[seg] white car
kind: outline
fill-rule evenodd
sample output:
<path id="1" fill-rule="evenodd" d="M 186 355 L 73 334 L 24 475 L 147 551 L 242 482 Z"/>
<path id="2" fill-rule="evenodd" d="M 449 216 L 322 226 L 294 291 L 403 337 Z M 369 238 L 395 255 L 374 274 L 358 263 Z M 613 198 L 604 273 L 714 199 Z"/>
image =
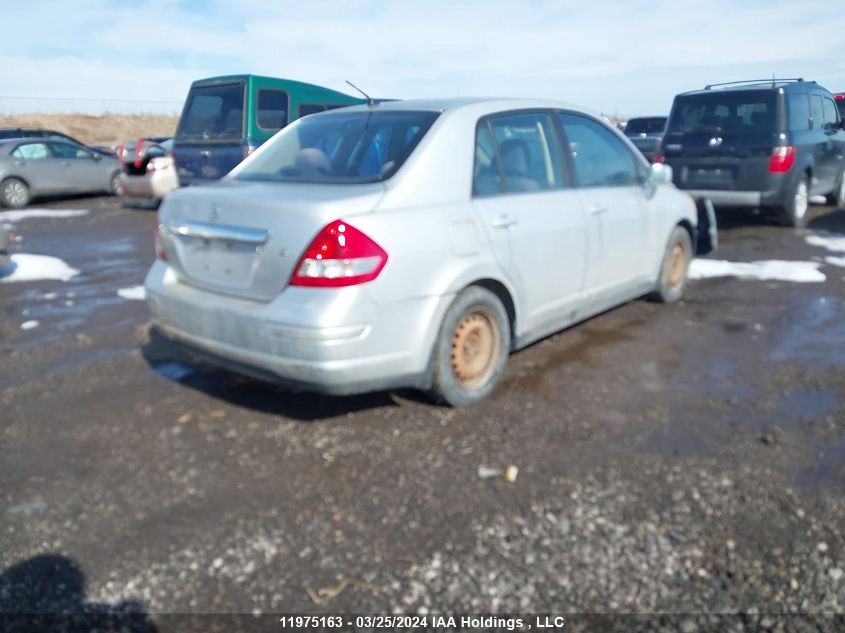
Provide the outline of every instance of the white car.
<path id="1" fill-rule="evenodd" d="M 501 377 L 511 351 L 631 299 L 650 294 L 664 303 L 678 300 L 684 291 L 688 265 L 699 243 L 713 242 L 715 226 L 711 208 L 700 214 L 691 197 L 675 188 L 665 165 L 650 166 L 626 137 L 594 114 L 567 104 L 544 100 L 462 99 L 396 101 L 305 116 L 284 129 L 217 184 L 180 189 L 167 197 L 159 211 L 157 258 L 146 279 L 147 301 L 161 332 L 194 351 L 196 357 L 243 373 L 313 391 L 344 394 L 400 387 L 420 388 L 457 407 L 487 397 Z"/>
<path id="2" fill-rule="evenodd" d="M 172 148 L 172 139 L 148 141 L 144 138 L 121 145 L 118 150 L 118 157 L 121 167 L 119 192 L 125 202 L 146 201 L 157 203 L 161 201 L 167 193 L 179 187 L 179 182 L 175 165 L 170 152 Z"/>

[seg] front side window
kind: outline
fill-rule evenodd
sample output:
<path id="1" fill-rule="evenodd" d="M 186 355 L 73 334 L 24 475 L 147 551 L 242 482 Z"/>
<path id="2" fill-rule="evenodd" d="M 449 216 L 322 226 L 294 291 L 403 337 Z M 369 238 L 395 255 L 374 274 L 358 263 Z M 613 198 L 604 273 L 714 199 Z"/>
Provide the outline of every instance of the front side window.
<path id="1" fill-rule="evenodd" d="M 398 170 L 415 148 L 439 115 L 435 112 L 396 111 L 340 112 L 304 118 L 281 132 L 259 153 L 245 161 L 232 176 L 239 180 L 351 184 L 383 181 L 389 178 Z"/>
<path id="2" fill-rule="evenodd" d="M 839 122 L 839 118 L 836 105 L 833 100 L 824 97 L 823 108 L 824 123 L 826 128 L 831 129 L 835 128 Z"/>
<path id="3" fill-rule="evenodd" d="M 13 157 L 23 160 L 38 160 L 50 158 L 50 153 L 45 143 L 28 143 L 17 147 L 12 153 Z"/>
<path id="4" fill-rule="evenodd" d="M 183 140 L 227 140 L 241 139 L 243 135 L 243 115 L 245 83 L 239 82 L 231 84 L 200 86 L 191 89 L 179 124 L 176 137 Z"/>
<path id="5" fill-rule="evenodd" d="M 264 89 L 258 89 L 257 109 L 256 113 L 258 127 L 267 130 L 279 130 L 287 124 L 288 114 L 288 96 L 286 92 L 280 90 Z"/>
<path id="6" fill-rule="evenodd" d="M 822 97 L 819 95 L 812 95 L 811 97 L 812 115 L 815 129 L 819 129 L 823 128 L 824 120 L 824 111 Z"/>
<path id="7" fill-rule="evenodd" d="M 84 148 L 66 143 L 53 142 L 50 145 L 56 157 L 64 159 L 80 159 L 91 158 L 91 153 L 84 149 Z"/>
<path id="8" fill-rule="evenodd" d="M 635 185 L 639 182 L 637 165 L 634 155 L 617 136 L 603 125 L 587 117 L 561 112 L 560 119 L 569 144 L 569 148 L 579 185 L 583 187 L 598 187 Z"/>

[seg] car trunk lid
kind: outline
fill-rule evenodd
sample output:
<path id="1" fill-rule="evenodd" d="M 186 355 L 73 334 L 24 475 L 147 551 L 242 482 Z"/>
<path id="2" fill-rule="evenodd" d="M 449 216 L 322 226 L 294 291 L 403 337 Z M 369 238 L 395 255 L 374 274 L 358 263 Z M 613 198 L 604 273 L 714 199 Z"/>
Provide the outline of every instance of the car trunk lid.
<path id="1" fill-rule="evenodd" d="M 181 281 L 211 291 L 259 301 L 270 301 L 285 288 L 302 253 L 322 228 L 335 219 L 351 217 L 372 211 L 385 191 L 382 184 L 342 185 L 256 183 L 225 182 L 218 185 L 178 191 L 170 196 L 161 210 L 159 230 L 167 259 Z"/>

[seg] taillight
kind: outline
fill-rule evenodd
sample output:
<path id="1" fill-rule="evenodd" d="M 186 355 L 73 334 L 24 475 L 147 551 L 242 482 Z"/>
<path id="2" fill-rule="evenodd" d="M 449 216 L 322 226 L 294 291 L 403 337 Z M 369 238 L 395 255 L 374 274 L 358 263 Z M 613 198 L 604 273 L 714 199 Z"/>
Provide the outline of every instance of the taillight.
<path id="1" fill-rule="evenodd" d="M 836 101 L 845 101 L 845 94 L 838 94 L 834 96 L 834 97 Z"/>
<path id="2" fill-rule="evenodd" d="M 141 166 L 142 162 L 142 152 L 144 145 L 144 139 L 139 139 L 135 146 L 135 156 L 134 165 L 137 169 Z"/>
<path id="3" fill-rule="evenodd" d="M 795 162 L 796 155 L 794 146 L 788 146 L 778 147 L 774 148 L 770 158 L 769 169 L 769 173 L 785 173 L 789 171 Z"/>
<path id="4" fill-rule="evenodd" d="M 665 157 L 663 154 L 659 153 L 655 153 L 652 158 L 652 163 L 656 164 L 660 164 L 665 163 Z"/>
<path id="5" fill-rule="evenodd" d="M 166 253 L 165 252 L 161 241 L 160 228 L 160 224 L 157 222 L 154 229 L 154 235 L 155 255 L 157 259 L 161 259 L 163 261 L 167 261 Z"/>
<path id="6" fill-rule="evenodd" d="M 301 286 L 336 287 L 349 286 L 364 283 L 375 279 L 384 267 L 388 257 L 386 252 L 374 241 L 356 228 L 341 220 L 335 220 L 322 229 L 305 250 L 296 267 L 289 285 Z"/>

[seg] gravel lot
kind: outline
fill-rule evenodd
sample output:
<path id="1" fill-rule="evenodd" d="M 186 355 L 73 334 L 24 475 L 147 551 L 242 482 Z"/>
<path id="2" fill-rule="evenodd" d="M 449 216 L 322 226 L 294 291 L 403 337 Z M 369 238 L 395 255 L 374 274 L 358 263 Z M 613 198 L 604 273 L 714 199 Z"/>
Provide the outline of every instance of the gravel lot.
<path id="1" fill-rule="evenodd" d="M 666 630 L 842 630 L 845 597 L 845 270 L 824 258 L 842 256 L 806 239 L 845 234 L 845 212 L 817 206 L 809 230 L 797 232 L 768 225 L 754 216 L 722 215 L 718 258 L 738 262 L 773 259 L 818 262 L 826 281 L 813 283 L 712 278 L 692 282 L 684 302 L 667 307 L 638 300 L 547 339 L 511 357 L 504 383 L 487 402 L 462 411 L 432 405 L 413 391 L 341 398 L 298 395 L 222 372 L 197 372 L 150 330 L 145 302 L 131 299 L 152 259 L 153 211 L 121 208 L 112 198 L 88 198 L 37 205 L 43 209 L 85 209 L 83 216 L 19 218 L 16 252 L 57 256 L 80 273 L 73 278 L 0 284 L 0 612 L 72 611 L 127 614 L 133 631 L 177 629 L 165 613 L 487 613 L 671 613 Z M 519 469 L 514 482 L 502 475 L 511 464 Z M 641 630 L 660 630 L 653 619 Z M 626 631 L 641 626 L 629 617 Z"/>

